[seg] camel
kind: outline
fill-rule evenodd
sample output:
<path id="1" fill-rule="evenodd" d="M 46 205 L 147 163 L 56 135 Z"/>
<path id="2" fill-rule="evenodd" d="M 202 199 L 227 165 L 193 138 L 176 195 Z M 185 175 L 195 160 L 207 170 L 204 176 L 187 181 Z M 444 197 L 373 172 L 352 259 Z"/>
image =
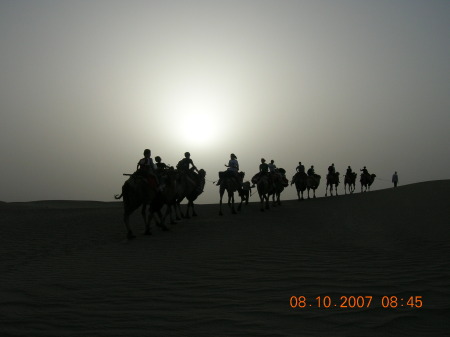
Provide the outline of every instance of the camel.
<path id="1" fill-rule="evenodd" d="M 248 181 L 247 181 L 242 184 L 242 187 L 239 191 L 238 189 L 239 194 L 244 202 L 245 202 L 245 205 L 248 205 L 250 196 L 252 195 L 251 190 L 254 186 Z"/>
<path id="2" fill-rule="evenodd" d="M 146 178 L 137 174 L 132 174 L 122 187 L 122 193 L 119 195 L 115 195 L 116 200 L 123 198 L 124 211 L 124 215 L 123 217 L 127 232 L 127 238 L 132 239 L 136 237 L 133 233 L 129 224 L 129 217 L 134 211 L 142 205 L 142 215 L 146 224 L 145 206 L 151 203 L 155 199 L 158 192 L 155 181 L 153 186 L 150 185 Z"/>
<path id="3" fill-rule="evenodd" d="M 148 219 L 146 223 L 146 230 L 144 234 L 151 235 L 150 226 L 151 221 L 155 213 L 159 216 L 159 222 L 155 220 L 158 227 L 162 228 L 163 230 L 168 231 L 169 229 L 165 224 L 165 220 L 168 215 L 170 216 L 170 223 L 173 224 L 177 223 L 173 220 L 172 207 L 175 207 L 177 191 L 176 187 L 177 183 L 178 172 L 172 168 L 168 168 L 170 169 L 165 170 L 161 176 L 161 178 L 164 182 L 164 189 L 158 193 L 153 201 L 149 205 L 149 214 Z M 162 215 L 161 210 L 164 205 L 166 205 L 166 211 L 164 215 Z"/>
<path id="4" fill-rule="evenodd" d="M 304 173 L 301 173 L 297 172 L 293 177 L 290 185 L 295 184 L 299 201 L 304 200 L 304 198 L 303 194 L 307 187 L 306 183 L 307 177 L 308 176 Z"/>
<path id="5" fill-rule="evenodd" d="M 273 189 L 273 185 L 272 184 L 269 180 L 269 178 L 268 174 L 264 174 L 258 173 L 251 179 L 252 183 L 257 185 L 258 196 L 260 197 L 261 207 L 260 209 L 263 213 L 264 209 L 269 209 L 269 192 Z"/>
<path id="6" fill-rule="evenodd" d="M 244 172 L 239 172 L 240 178 L 228 175 L 230 174 L 225 174 L 221 181 L 219 192 L 220 194 L 219 215 L 223 216 L 222 207 L 222 201 L 225 190 L 227 191 L 228 197 L 228 204 L 231 209 L 233 215 L 237 213 L 235 209 L 234 200 L 234 192 L 238 191 L 238 192 L 242 189 L 241 182 L 245 174 Z M 241 201 L 238 207 L 238 211 L 240 211 L 242 206 L 243 200 L 241 193 L 239 193 L 241 197 Z"/>
<path id="7" fill-rule="evenodd" d="M 345 194 L 347 194 L 346 189 L 347 184 L 349 187 L 349 192 L 350 194 L 354 192 L 355 188 L 355 184 L 357 175 L 357 173 L 353 172 L 352 173 L 349 177 L 349 175 L 345 175 L 344 184 L 344 188 Z"/>
<path id="8" fill-rule="evenodd" d="M 340 172 L 335 172 L 334 174 L 330 174 L 330 172 L 327 176 L 326 191 L 325 196 L 327 196 L 328 188 L 332 197 L 333 195 L 333 184 L 335 187 L 336 192 L 336 196 L 338 195 L 337 188 L 340 182 L 339 179 Z"/>
<path id="9" fill-rule="evenodd" d="M 272 179 L 273 183 L 273 187 L 269 192 L 268 197 L 272 196 L 273 206 L 274 207 L 278 206 L 276 205 L 281 205 L 280 196 L 285 187 L 287 187 L 289 183 L 285 176 L 286 171 L 282 168 L 278 168 L 275 173 L 271 174 Z"/>
<path id="10" fill-rule="evenodd" d="M 176 209 L 180 214 L 180 216 L 186 218 L 190 218 L 189 212 L 192 207 L 192 215 L 197 216 L 194 207 L 194 202 L 203 191 L 205 183 L 205 179 L 206 173 L 204 169 L 200 169 L 197 174 L 192 171 L 186 172 L 180 172 L 180 176 L 177 182 L 177 188 Z M 188 200 L 187 209 L 185 215 L 182 214 L 180 204 L 185 198 Z M 178 216 L 177 214 L 177 219 L 181 219 Z"/>
<path id="11" fill-rule="evenodd" d="M 374 181 L 374 180 L 376 176 L 375 174 L 362 174 L 360 178 L 361 188 L 361 192 L 363 192 L 363 187 L 365 187 L 364 191 L 365 193 L 368 189 L 370 192 L 370 187 Z"/>
<path id="12" fill-rule="evenodd" d="M 315 193 L 315 191 L 318 187 L 320 183 L 321 176 L 317 174 L 314 174 L 314 176 L 308 176 L 306 182 L 307 189 L 308 195 L 308 199 L 310 199 L 310 195 L 309 194 L 311 188 L 313 191 L 313 198 L 316 198 Z"/>

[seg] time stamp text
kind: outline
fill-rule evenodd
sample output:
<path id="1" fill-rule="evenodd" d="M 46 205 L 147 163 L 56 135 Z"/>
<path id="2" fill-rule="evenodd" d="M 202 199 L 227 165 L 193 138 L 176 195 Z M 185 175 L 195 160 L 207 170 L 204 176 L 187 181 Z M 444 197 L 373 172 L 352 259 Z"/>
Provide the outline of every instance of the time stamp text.
<path id="1" fill-rule="evenodd" d="M 393 296 L 386 296 L 376 297 L 368 295 L 364 296 L 346 296 L 335 297 L 325 296 L 310 297 L 304 296 L 291 296 L 289 302 L 291 308 L 294 309 L 320 308 L 329 309 L 333 308 L 354 309 L 359 309 L 373 307 L 380 307 L 388 309 L 415 308 L 422 308 L 423 304 L 422 296 L 409 296 L 405 297 Z"/>

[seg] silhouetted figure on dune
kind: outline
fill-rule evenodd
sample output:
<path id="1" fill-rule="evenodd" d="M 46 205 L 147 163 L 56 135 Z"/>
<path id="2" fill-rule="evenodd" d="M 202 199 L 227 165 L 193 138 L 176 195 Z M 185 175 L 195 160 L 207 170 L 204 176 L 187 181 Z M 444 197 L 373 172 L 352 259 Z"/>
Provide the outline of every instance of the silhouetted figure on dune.
<path id="1" fill-rule="evenodd" d="M 344 190 L 346 195 L 347 191 L 346 193 L 347 188 L 347 184 L 349 187 L 349 193 L 353 193 L 354 192 L 357 174 L 358 173 L 353 172 L 350 166 L 348 166 L 344 180 Z"/>
<path id="2" fill-rule="evenodd" d="M 336 172 L 335 169 L 334 163 L 332 163 L 332 165 L 328 167 L 328 173 L 326 179 L 327 179 L 326 188 L 326 192 L 325 196 L 327 196 L 328 188 L 330 192 L 331 197 L 333 194 L 333 186 L 335 186 L 336 194 L 337 195 L 338 195 L 337 191 L 337 187 L 339 184 L 340 183 L 339 178 L 339 172 Z"/>
<path id="3" fill-rule="evenodd" d="M 299 201 L 304 199 L 303 194 L 306 189 L 306 184 L 307 174 L 306 174 L 304 165 L 300 161 L 299 164 L 296 168 L 296 173 L 293 177 L 291 181 L 291 185 L 295 184 Z"/>
<path id="4" fill-rule="evenodd" d="M 398 175 L 396 170 L 392 177 L 392 181 L 394 185 L 394 188 L 396 188 L 398 184 Z"/>

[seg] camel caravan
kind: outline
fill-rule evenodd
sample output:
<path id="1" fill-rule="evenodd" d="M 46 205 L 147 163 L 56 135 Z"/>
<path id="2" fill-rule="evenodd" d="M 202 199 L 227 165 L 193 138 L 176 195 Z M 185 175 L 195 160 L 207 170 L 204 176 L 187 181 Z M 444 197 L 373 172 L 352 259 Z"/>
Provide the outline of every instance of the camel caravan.
<path id="1" fill-rule="evenodd" d="M 204 192 L 206 172 L 202 169 L 198 170 L 190 157 L 190 153 L 186 152 L 175 168 L 162 163 L 159 156 L 155 157 L 156 164 L 152 161 L 150 149 L 145 149 L 143 158 L 137 163 L 136 171 L 132 174 L 123 174 L 129 177 L 122 186 L 122 193 L 115 196 L 116 201 L 123 198 L 124 212 L 123 219 L 126 227 L 128 240 L 135 237 L 129 223 L 130 215 L 140 207 L 145 226 L 145 235 L 151 235 L 150 225 L 153 219 L 159 228 L 165 231 L 169 230 L 165 223 L 168 216 L 171 224 L 175 224 L 178 219 L 197 216 L 194 206 L 194 201 Z M 262 212 L 270 208 L 270 200 L 272 196 L 272 208 L 281 205 L 280 195 L 289 184 L 285 169 L 275 167 L 274 159 L 267 164 L 265 159 L 261 158 L 258 172 L 252 177 L 251 182 L 244 181 L 245 173 L 240 171 L 236 155 L 232 152 L 225 171 L 219 172 L 219 180 L 215 183 L 219 188 L 219 215 L 223 215 L 223 197 L 226 191 L 228 198 L 227 205 L 233 215 L 241 210 L 244 203 L 248 205 L 249 199 L 252 194 L 252 188 L 256 187 L 260 200 L 260 208 Z M 310 191 L 312 191 L 312 198 L 316 198 L 315 192 L 320 184 L 321 176 L 315 173 L 313 164 L 306 172 L 303 164 L 300 162 L 291 181 L 291 186 L 295 184 L 299 201 L 304 200 L 303 192 L 307 191 L 307 198 L 310 199 Z M 340 182 L 340 175 L 332 164 L 328 167 L 325 196 L 333 195 L 333 188 L 338 196 L 337 189 Z M 347 195 L 347 185 L 350 193 L 354 193 L 357 174 L 348 166 L 344 181 L 344 190 Z M 369 190 L 376 176 L 369 173 L 364 165 L 360 179 L 361 185 L 361 192 Z M 181 202 L 186 199 L 187 203 L 185 214 L 181 210 Z M 241 198 L 236 212 L 235 199 L 235 194 Z M 162 210 L 166 206 L 164 214 Z"/>

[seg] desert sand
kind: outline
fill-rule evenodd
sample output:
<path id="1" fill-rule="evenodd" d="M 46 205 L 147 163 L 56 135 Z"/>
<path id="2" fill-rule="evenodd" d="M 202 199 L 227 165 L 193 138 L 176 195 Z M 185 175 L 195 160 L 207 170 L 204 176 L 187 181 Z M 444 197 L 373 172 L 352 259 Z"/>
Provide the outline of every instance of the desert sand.
<path id="1" fill-rule="evenodd" d="M 122 219 L 122 202 L 52 201 L 17 203 L 0 203 L 0 313 L 0 336 L 339 336 L 450 336 L 450 180 L 441 180 L 364 193 L 302 201 L 290 200 L 265 212 L 260 212 L 257 196 L 235 216 L 225 209 L 225 215 L 220 218 L 218 205 L 197 205 L 198 217 L 181 220 L 166 233 L 153 226 L 153 236 L 141 236 L 145 226 L 138 211 L 132 215 L 131 224 L 138 238 L 128 241 Z M 340 307 L 346 299 L 342 296 L 364 299 L 364 307 Z M 305 308 L 291 308 L 291 296 L 306 296 Z M 381 305 L 384 296 L 386 300 L 397 296 L 397 306 L 392 299 L 386 309 Z M 317 297 L 322 298 L 322 307 L 318 308 Z M 411 297 L 413 306 L 406 304 Z"/>

